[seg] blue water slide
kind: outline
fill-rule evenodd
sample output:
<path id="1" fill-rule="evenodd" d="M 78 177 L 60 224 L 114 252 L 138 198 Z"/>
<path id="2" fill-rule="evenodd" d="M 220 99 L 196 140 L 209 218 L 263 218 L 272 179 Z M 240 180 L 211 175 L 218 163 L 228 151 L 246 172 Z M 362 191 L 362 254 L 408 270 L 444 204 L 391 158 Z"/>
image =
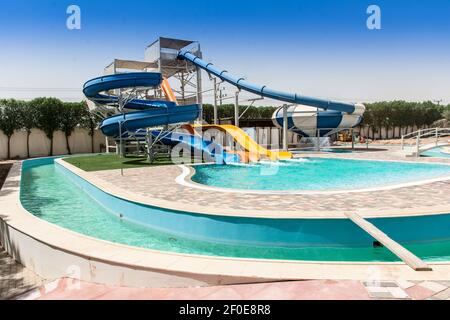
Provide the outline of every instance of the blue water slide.
<path id="1" fill-rule="evenodd" d="M 195 120 L 200 116 L 201 108 L 198 104 L 179 106 L 172 102 L 137 99 L 132 99 L 125 104 L 124 108 L 138 111 L 128 112 L 114 115 L 103 120 L 100 126 L 101 131 L 107 136 L 118 138 L 122 131 L 122 138 L 134 135 L 140 137 L 145 136 L 145 130 L 141 129 L 155 126 L 166 125 L 178 123 L 183 123 Z M 160 73 L 152 72 L 140 72 L 138 73 L 131 73 L 117 74 L 99 77 L 86 82 L 83 87 L 83 92 L 87 98 L 99 104 L 108 105 L 114 105 L 118 103 L 118 97 L 110 94 L 101 93 L 117 89 L 142 87 L 143 88 L 159 86 L 162 81 L 162 77 Z M 221 146 L 212 142 L 190 134 L 170 133 L 164 133 L 164 138 L 161 142 L 171 145 L 175 145 L 179 143 L 202 151 L 207 158 L 218 163 L 222 163 L 239 162 L 239 155 L 226 153 Z M 152 132 L 157 136 L 159 132 Z"/>
<path id="2" fill-rule="evenodd" d="M 271 89 L 266 86 L 253 84 L 240 77 L 232 76 L 227 70 L 223 70 L 210 63 L 204 61 L 190 52 L 189 51 L 181 50 L 178 54 L 178 58 L 186 60 L 203 69 L 209 73 L 235 86 L 240 89 L 265 97 L 293 104 L 299 104 L 319 108 L 326 110 L 331 110 L 344 112 L 350 114 L 364 112 L 364 106 L 360 104 L 345 103 L 309 97 L 293 93 L 288 93 Z"/>
<path id="3" fill-rule="evenodd" d="M 225 151 L 221 145 L 209 140 L 206 140 L 199 136 L 195 136 L 195 135 L 177 132 L 163 132 L 156 130 L 152 130 L 151 132 L 154 137 L 159 137 L 162 142 L 167 145 L 173 146 L 178 145 L 182 145 L 189 148 L 190 152 L 195 152 L 194 149 L 202 151 L 205 161 L 213 161 L 219 164 L 224 163 L 240 163 L 240 158 L 238 154 L 229 153 Z"/>
<path id="4" fill-rule="evenodd" d="M 136 73 L 131 73 L 117 74 L 99 77 L 90 80 L 85 83 L 83 87 L 83 92 L 87 98 L 99 104 L 114 104 L 118 103 L 118 97 L 113 95 L 100 94 L 102 92 L 116 89 L 140 87 L 154 87 L 160 85 L 162 81 L 162 77 L 160 73 L 152 72 L 140 72 Z M 139 110 L 146 109 L 150 107 L 157 107 L 174 106 L 176 103 L 165 101 L 154 101 L 148 100 L 134 99 L 127 103 L 126 108 Z"/>

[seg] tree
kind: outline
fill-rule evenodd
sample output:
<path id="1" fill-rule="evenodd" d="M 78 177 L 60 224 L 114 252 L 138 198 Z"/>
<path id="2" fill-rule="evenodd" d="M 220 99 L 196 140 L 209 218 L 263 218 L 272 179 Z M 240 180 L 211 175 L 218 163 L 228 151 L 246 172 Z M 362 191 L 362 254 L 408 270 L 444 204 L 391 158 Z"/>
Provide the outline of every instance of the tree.
<path id="1" fill-rule="evenodd" d="M 53 98 L 36 98 L 30 102 L 36 109 L 36 124 L 38 128 L 42 130 L 50 141 L 50 145 L 49 156 L 53 156 L 53 142 L 54 132 L 59 129 L 60 125 L 61 117 L 63 113 L 63 103 L 59 99 Z"/>
<path id="2" fill-rule="evenodd" d="M 22 127 L 26 132 L 27 133 L 26 144 L 27 154 L 27 158 L 31 157 L 30 156 L 30 152 L 29 141 L 31 133 L 31 130 L 36 127 L 36 109 L 34 105 L 23 101 L 19 104 L 21 105 L 20 111 L 20 115 Z"/>
<path id="3" fill-rule="evenodd" d="M 62 108 L 62 115 L 60 119 L 59 128 L 65 135 L 66 145 L 68 153 L 71 154 L 71 151 L 69 142 L 69 138 L 75 129 L 80 123 L 83 115 L 84 104 L 82 103 L 63 103 Z"/>
<path id="4" fill-rule="evenodd" d="M 450 121 L 450 106 L 449 104 L 443 112 L 443 118 L 448 121 Z"/>
<path id="5" fill-rule="evenodd" d="M 94 137 L 95 131 L 97 128 L 99 124 L 102 119 L 99 115 L 94 113 L 90 111 L 86 103 L 84 101 L 83 103 L 83 110 L 80 125 L 84 128 L 88 130 L 88 134 L 90 135 L 91 139 L 91 152 L 93 153 L 95 152 L 94 145 Z"/>
<path id="6" fill-rule="evenodd" d="M 20 106 L 18 101 L 13 99 L 3 100 L 0 103 L 0 108 L 2 109 L 0 123 L 0 128 L 7 137 L 7 158 L 10 159 L 11 157 L 11 138 L 15 131 L 21 129 L 22 125 L 21 123 L 20 110 Z"/>

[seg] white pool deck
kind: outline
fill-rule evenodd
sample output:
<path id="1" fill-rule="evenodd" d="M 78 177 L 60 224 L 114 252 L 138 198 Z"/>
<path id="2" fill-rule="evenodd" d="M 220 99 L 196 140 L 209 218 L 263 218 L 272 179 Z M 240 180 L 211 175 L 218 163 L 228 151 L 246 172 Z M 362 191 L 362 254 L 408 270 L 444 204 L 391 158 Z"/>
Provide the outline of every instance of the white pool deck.
<path id="1" fill-rule="evenodd" d="M 373 279 L 386 280 L 435 280 L 450 279 L 450 262 L 428 263 L 433 271 L 417 272 L 402 262 L 384 263 L 318 262 L 229 258 L 163 252 L 117 244 L 85 236 L 62 228 L 42 220 L 27 212 L 21 205 L 19 198 L 21 163 L 17 161 L 12 168 L 1 192 L 0 239 L 7 251 L 25 266 L 45 278 L 75 277 L 85 281 L 124 286 L 141 287 L 180 287 L 285 280 L 314 279 L 361 280 Z M 422 185 L 403 187 L 393 190 L 376 192 L 370 196 L 380 197 L 386 192 L 392 196 L 379 203 L 371 198 L 357 198 L 362 192 L 348 197 L 335 196 L 341 200 L 334 212 L 329 211 L 329 206 L 321 204 L 318 208 L 304 208 L 296 202 L 299 196 L 305 202 L 312 201 L 314 206 L 315 197 L 324 197 L 319 195 L 295 195 L 286 211 L 280 211 L 280 201 L 277 210 L 270 210 L 274 204 L 272 198 L 281 195 L 228 194 L 219 199 L 214 192 L 191 188 L 178 184 L 175 180 L 182 168 L 172 166 L 132 169 L 126 169 L 123 178 L 118 170 L 106 172 L 88 173 L 58 160 L 75 173 L 107 192 L 131 200 L 174 209 L 203 213 L 224 214 L 270 216 L 277 215 L 285 218 L 300 217 L 344 217 L 345 205 L 364 217 L 391 215 L 437 214 L 450 212 L 450 181 L 430 182 Z M 127 189 L 127 183 L 133 184 L 135 179 L 148 181 L 150 185 L 144 186 L 141 190 Z M 359 154 L 341 154 L 333 156 L 358 158 Z M 196 192 L 203 192 L 209 199 L 195 197 Z M 164 181 L 160 180 L 160 172 L 169 173 Z M 282 199 L 282 209 L 291 196 Z M 171 190 L 170 196 L 159 190 Z M 214 203 L 209 203 L 210 197 L 217 199 Z M 434 162 L 426 159 L 418 161 Z M 400 194 L 399 200 L 394 196 Z"/>

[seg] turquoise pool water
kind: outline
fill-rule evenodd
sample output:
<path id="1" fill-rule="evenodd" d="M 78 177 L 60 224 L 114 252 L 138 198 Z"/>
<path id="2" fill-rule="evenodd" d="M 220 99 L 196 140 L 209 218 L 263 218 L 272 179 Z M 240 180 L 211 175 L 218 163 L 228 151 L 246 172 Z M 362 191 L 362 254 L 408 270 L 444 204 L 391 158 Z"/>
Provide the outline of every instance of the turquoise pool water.
<path id="1" fill-rule="evenodd" d="M 421 156 L 430 157 L 431 157 L 450 158 L 450 153 L 446 152 L 444 152 L 443 148 L 438 147 L 427 151 L 421 154 Z M 449 146 L 448 148 L 450 148 Z"/>
<path id="2" fill-rule="evenodd" d="M 351 153 L 355 151 L 350 149 L 334 148 L 320 148 L 320 152 L 331 153 Z M 317 148 L 311 147 L 313 148 L 309 148 L 301 149 L 302 152 L 306 151 L 307 152 L 316 152 L 318 151 Z"/>
<path id="3" fill-rule="evenodd" d="M 397 257 L 384 248 L 374 248 L 370 246 L 355 247 L 347 246 L 312 246 L 308 247 L 270 246 L 263 246 L 228 244 L 204 241 L 199 241 L 174 235 L 169 232 L 163 232 L 119 218 L 118 213 L 113 211 L 93 198 L 89 192 L 82 189 L 52 164 L 45 164 L 37 166 L 29 167 L 24 166 L 21 183 L 21 203 L 31 213 L 42 219 L 73 231 L 100 239 L 128 245 L 157 250 L 196 254 L 222 256 L 273 259 L 323 261 L 398 261 Z M 405 246 L 425 260 L 450 260 L 450 240 L 430 243 L 419 243 Z"/>
<path id="4" fill-rule="evenodd" d="M 446 176 L 450 176 L 450 166 L 446 165 L 376 161 L 316 158 L 312 157 L 272 163 L 269 162 L 249 165 L 231 165 L 227 166 L 213 165 L 196 166 L 192 181 L 202 184 L 216 187 L 253 190 L 343 190 L 379 187 Z"/>

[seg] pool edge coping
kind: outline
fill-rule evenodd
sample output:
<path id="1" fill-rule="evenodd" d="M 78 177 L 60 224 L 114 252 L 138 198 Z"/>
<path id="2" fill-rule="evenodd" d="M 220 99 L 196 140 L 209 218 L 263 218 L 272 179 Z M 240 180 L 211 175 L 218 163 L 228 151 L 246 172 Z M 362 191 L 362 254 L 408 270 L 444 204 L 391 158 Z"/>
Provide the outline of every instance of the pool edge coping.
<path id="1" fill-rule="evenodd" d="M 176 178 L 176 182 L 187 187 L 195 188 L 205 190 L 228 193 L 252 194 L 269 195 L 320 195 L 343 194 L 358 193 L 379 191 L 392 190 L 414 186 L 418 186 L 438 182 L 446 181 L 450 180 L 450 175 L 442 177 L 429 179 L 422 179 L 416 181 L 377 187 L 357 189 L 341 190 L 266 190 L 242 189 L 218 187 L 206 185 L 193 181 L 192 178 L 195 174 L 195 169 L 189 165 L 179 165 L 184 171 Z M 375 161 L 373 160 L 368 160 L 364 159 L 363 161 Z M 188 172 L 183 168 L 187 168 L 190 172 Z M 443 164 L 433 163 L 434 164 L 442 165 Z M 361 159 L 353 159 L 357 161 Z M 377 161 L 383 161 L 382 159 Z M 390 162 L 396 162 L 395 160 Z M 444 164 L 449 166 L 450 164 Z"/>

